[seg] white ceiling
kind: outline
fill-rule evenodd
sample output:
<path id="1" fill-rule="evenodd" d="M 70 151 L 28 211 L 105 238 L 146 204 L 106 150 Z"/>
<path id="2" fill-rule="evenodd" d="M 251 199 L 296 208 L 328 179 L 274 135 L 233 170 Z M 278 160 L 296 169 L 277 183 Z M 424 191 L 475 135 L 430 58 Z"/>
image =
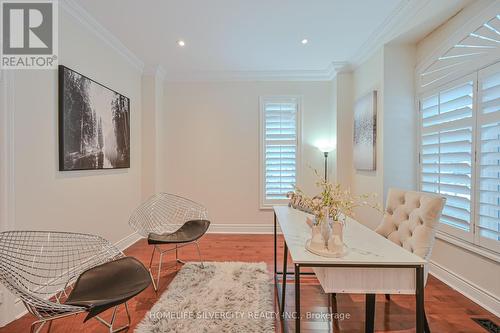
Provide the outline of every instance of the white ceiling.
<path id="1" fill-rule="evenodd" d="M 359 55 L 361 47 L 369 45 L 371 39 L 407 8 L 409 3 L 426 3 L 428 8 L 433 2 L 419 0 L 205 0 L 77 0 L 78 4 L 116 37 L 148 66 L 161 65 L 167 72 L 180 74 L 204 71 L 323 71 L 333 62 L 350 62 Z M 440 8 L 445 7 L 448 17 L 463 5 L 464 0 L 439 0 Z M 184 39 L 187 45 L 182 49 L 175 44 L 178 39 Z M 305 46 L 299 42 L 304 38 L 309 38 L 309 43 Z"/>

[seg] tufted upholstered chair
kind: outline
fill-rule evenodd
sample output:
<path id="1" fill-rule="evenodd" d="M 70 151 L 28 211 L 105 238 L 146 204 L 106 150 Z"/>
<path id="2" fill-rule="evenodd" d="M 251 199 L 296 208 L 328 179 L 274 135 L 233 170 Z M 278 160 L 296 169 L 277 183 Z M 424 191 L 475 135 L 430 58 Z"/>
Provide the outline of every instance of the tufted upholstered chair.
<path id="1" fill-rule="evenodd" d="M 445 198 L 434 194 L 396 189 L 389 189 L 385 212 L 382 221 L 375 231 L 400 246 L 426 260 L 430 257 L 435 238 L 435 234 L 446 199 Z M 427 264 L 424 269 L 424 285 L 427 281 L 428 268 Z M 430 332 L 427 320 L 425 317 L 425 331 Z M 390 296 L 386 294 L 386 298 L 390 301 Z"/>
<path id="2" fill-rule="evenodd" d="M 398 189 L 389 189 L 384 217 L 381 223 L 375 231 L 400 246 L 426 260 L 430 257 L 435 238 L 435 233 L 446 199 L 440 196 L 428 193 L 402 190 Z"/>

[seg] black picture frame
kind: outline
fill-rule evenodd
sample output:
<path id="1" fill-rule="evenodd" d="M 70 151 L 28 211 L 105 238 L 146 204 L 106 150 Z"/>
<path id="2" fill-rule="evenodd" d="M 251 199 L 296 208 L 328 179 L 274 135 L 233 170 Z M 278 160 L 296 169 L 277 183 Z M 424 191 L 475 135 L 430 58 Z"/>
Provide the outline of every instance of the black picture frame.
<path id="1" fill-rule="evenodd" d="M 119 169 L 130 168 L 130 99 L 110 88 L 82 74 L 63 65 L 58 65 L 58 89 L 59 165 L 59 171 L 95 170 L 106 169 Z"/>

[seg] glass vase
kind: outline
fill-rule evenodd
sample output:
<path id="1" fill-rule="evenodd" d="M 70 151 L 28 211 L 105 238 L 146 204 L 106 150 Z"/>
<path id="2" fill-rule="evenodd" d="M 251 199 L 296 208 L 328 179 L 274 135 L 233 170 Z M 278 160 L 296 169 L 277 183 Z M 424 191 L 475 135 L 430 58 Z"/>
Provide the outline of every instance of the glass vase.
<path id="1" fill-rule="evenodd" d="M 332 230 L 331 229 L 329 221 L 325 218 L 320 221 L 321 233 L 324 240 L 325 246 L 326 247 L 329 238 Z"/>
<path id="2" fill-rule="evenodd" d="M 311 238 L 310 245 L 311 249 L 318 251 L 323 251 L 325 248 L 325 242 L 322 234 L 320 225 L 314 224 L 311 227 Z"/>
<path id="3" fill-rule="evenodd" d="M 333 221 L 330 235 L 328 239 L 328 242 L 327 247 L 329 252 L 340 255 L 342 254 L 344 249 L 343 234 L 344 224 L 338 221 Z"/>

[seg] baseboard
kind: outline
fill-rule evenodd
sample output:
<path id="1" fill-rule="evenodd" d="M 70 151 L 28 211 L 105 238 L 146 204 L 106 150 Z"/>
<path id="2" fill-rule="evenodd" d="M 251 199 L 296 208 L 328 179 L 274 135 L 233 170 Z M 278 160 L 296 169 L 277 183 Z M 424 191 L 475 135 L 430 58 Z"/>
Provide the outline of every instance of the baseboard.
<path id="1" fill-rule="evenodd" d="M 119 250 L 123 251 L 135 243 L 140 239 L 143 237 L 135 232 L 131 234 L 114 243 L 114 247 L 115 245 Z"/>
<path id="2" fill-rule="evenodd" d="M 500 316 L 499 307 L 498 305 L 500 301 L 496 296 L 489 293 L 470 281 L 447 269 L 441 265 L 431 260 L 430 263 L 430 274 L 437 278 L 450 287 L 484 308 L 498 317 Z"/>
<path id="3" fill-rule="evenodd" d="M 235 234 L 274 234 L 274 224 L 210 224 L 209 228 L 208 233 Z M 282 233 L 278 225 L 278 227 L 278 233 Z"/>

